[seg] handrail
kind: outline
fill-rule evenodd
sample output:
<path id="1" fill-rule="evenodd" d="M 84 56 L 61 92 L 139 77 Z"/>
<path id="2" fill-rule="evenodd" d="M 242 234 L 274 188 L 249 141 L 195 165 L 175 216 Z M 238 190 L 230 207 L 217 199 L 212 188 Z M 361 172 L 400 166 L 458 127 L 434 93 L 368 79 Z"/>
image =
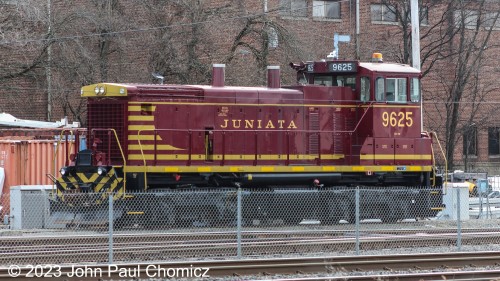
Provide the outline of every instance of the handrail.
<path id="1" fill-rule="evenodd" d="M 254 160 L 252 165 L 257 165 L 258 159 L 258 135 L 263 131 L 267 133 L 282 133 L 286 134 L 287 148 L 287 156 L 286 160 L 288 165 L 290 161 L 289 149 L 291 133 L 295 133 L 314 134 L 318 136 L 318 143 L 319 149 L 321 143 L 320 139 L 322 134 L 330 134 L 334 133 L 349 134 L 353 134 L 359 125 L 359 122 L 354 130 L 280 130 L 237 130 L 239 129 L 231 130 L 218 130 L 212 129 L 212 133 L 221 133 L 223 142 L 226 142 L 226 132 L 238 133 L 237 132 L 253 133 L 252 137 L 255 142 Z M 147 162 L 144 151 L 140 135 L 144 132 L 153 132 L 154 141 L 153 142 L 154 147 L 153 149 L 155 154 L 153 159 L 154 163 L 157 159 L 157 143 L 156 138 L 159 131 L 170 132 L 183 132 L 188 133 L 188 142 L 189 146 L 188 155 L 188 161 L 187 165 L 190 166 L 192 159 L 191 157 L 192 135 L 198 132 L 205 132 L 205 129 L 142 129 L 137 131 L 137 139 L 144 168 L 147 166 Z M 318 165 L 321 165 L 321 148 L 318 152 L 318 160 L 317 158 Z M 145 189 L 147 189 L 146 169 L 144 169 L 144 179 Z M 222 164 L 225 160 L 225 148 L 222 151 Z M 368 114 L 366 110 L 361 119 Z"/>
<path id="2" fill-rule="evenodd" d="M 72 133 L 70 134 L 73 134 L 73 130 L 71 129 L 65 129 L 60 131 L 59 140 L 58 138 L 57 142 L 54 153 L 54 157 L 53 158 L 55 162 L 56 160 L 57 161 L 58 152 L 60 144 L 61 144 L 63 133 L 65 133 L 68 131 Z M 66 155 L 68 159 L 66 159 L 67 163 L 69 162 L 69 153 L 68 155 L 69 150 L 67 148 L 66 150 Z M 54 181 L 54 185 L 52 185 L 52 194 L 54 197 L 54 187 L 56 183 L 56 181 Z M 64 136 L 66 136 L 65 140 L 67 143 L 67 135 Z M 54 163 L 54 170 L 56 166 L 54 161 Z M 53 177 L 54 177 L 55 180 L 55 174 Z M 76 129 L 77 131 L 79 130 L 77 129 Z M 56 171 L 53 172 L 56 173 Z M 49 179 L 51 179 L 50 176 Z M 47 175 L 48 177 L 48 174 Z"/>
<path id="3" fill-rule="evenodd" d="M 123 161 L 123 167 L 124 177 L 123 182 L 124 190 L 124 194 L 125 196 L 126 188 L 126 174 L 125 169 L 127 165 L 126 162 L 125 154 L 124 153 L 118 136 L 115 129 L 111 128 L 104 129 L 98 128 L 94 128 L 88 133 L 93 134 L 94 131 L 108 131 L 106 132 L 112 131 L 114 135 L 118 145 Z M 110 146 L 110 140 L 108 146 L 109 148 Z M 111 152 L 112 151 L 108 151 L 109 155 Z"/>
<path id="4" fill-rule="evenodd" d="M 439 147 L 443 156 L 443 157 L 445 164 L 445 172 L 444 174 L 446 177 L 444 181 L 444 193 L 442 194 L 446 194 L 447 190 L 447 182 L 448 172 L 447 159 L 436 132 L 432 131 L 433 132 L 430 132 L 431 137 L 433 135 L 436 139 Z M 436 166 L 435 163 L 434 151 L 431 144 L 431 148 L 433 156 L 433 164 L 434 168 Z M 435 178 L 434 181 L 435 183 Z"/>
<path id="5" fill-rule="evenodd" d="M 125 167 L 126 165 L 126 160 L 125 155 L 122 148 L 120 141 L 115 129 L 111 128 L 105 129 L 97 128 L 93 128 L 90 133 L 94 132 L 95 131 L 112 131 L 114 135 L 118 145 L 123 161 Z"/>
<path id="6" fill-rule="evenodd" d="M 374 102 L 373 101 L 371 102 L 370 103 L 365 111 L 359 120 L 355 127 L 351 132 L 350 130 L 350 133 L 354 133 L 357 129 L 361 122 L 362 121 L 369 110 L 369 108 L 371 108 L 372 107 Z"/>
<path id="7" fill-rule="evenodd" d="M 366 117 L 369 111 L 373 106 L 374 102 L 371 102 L 367 105 L 362 105 L 366 108 L 359 120 L 352 130 L 302 130 L 296 129 L 292 130 L 288 129 L 274 129 L 258 130 L 252 129 L 248 130 L 240 129 L 222 130 L 212 129 L 211 132 L 216 133 L 221 133 L 223 143 L 227 142 L 226 135 L 227 132 L 235 133 L 242 132 L 249 133 L 253 133 L 252 139 L 253 137 L 255 139 L 254 166 L 258 160 L 258 146 L 257 144 L 258 140 L 257 135 L 262 132 L 271 133 L 281 133 L 286 134 L 287 150 L 287 156 L 286 161 L 288 165 L 290 161 L 289 150 L 289 144 L 291 135 L 297 133 L 314 134 L 318 135 L 318 144 L 320 148 L 318 152 L 319 156 L 317 160 L 316 160 L 320 166 L 322 161 L 321 156 L 321 136 L 324 134 L 333 134 L 331 133 L 341 134 L 346 136 L 354 134 L 359 128 L 362 122 Z M 192 144 L 192 134 L 199 132 L 205 132 L 205 129 L 188 129 L 190 130 L 182 129 L 144 129 L 137 132 L 140 151 L 144 167 L 147 167 L 147 160 L 145 159 L 145 155 L 140 136 L 144 132 L 154 132 L 154 158 L 156 162 L 157 152 L 158 154 L 156 137 L 159 132 L 184 132 L 189 134 L 188 144 Z M 222 152 L 222 164 L 225 160 L 225 150 L 223 147 Z M 189 167 L 191 160 L 191 149 L 188 153 Z M 145 179 L 145 184 L 147 188 L 147 183 Z M 143 172 L 146 173 L 146 168 Z"/>
<path id="8" fill-rule="evenodd" d="M 157 129 L 147 129 L 145 130 L 138 130 L 137 134 L 138 138 L 137 138 L 141 154 L 141 155 L 143 159 L 143 164 L 145 168 L 144 171 L 144 189 L 147 190 L 147 183 L 146 164 L 147 166 L 141 141 L 140 134 L 143 131 L 152 131 L 154 132 L 153 136 L 155 141 L 154 140 L 155 150 L 155 158 L 156 156 L 156 143 Z"/>

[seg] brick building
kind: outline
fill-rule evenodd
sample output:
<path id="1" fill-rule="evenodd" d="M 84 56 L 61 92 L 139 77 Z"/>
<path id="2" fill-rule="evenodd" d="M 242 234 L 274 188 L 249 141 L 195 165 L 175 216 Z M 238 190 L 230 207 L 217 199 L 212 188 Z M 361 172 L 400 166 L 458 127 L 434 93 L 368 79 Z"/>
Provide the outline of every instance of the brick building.
<path id="1" fill-rule="evenodd" d="M 359 41 L 356 32 L 357 0 L 334 1 L 294 0 L 227 1 L 223 0 L 199 1 L 190 0 L 164 1 L 147 0 L 143 1 L 117 0 L 88 1 L 76 0 L 70 1 L 52 0 L 48 10 L 47 0 L 18 1 L 14 0 L 0 0 L 0 12 L 9 24 L 1 26 L 0 51 L 0 109 L 20 118 L 44 120 L 65 117 L 85 123 L 85 105 L 79 98 L 79 90 L 82 85 L 100 82 L 157 82 L 150 74 L 155 72 L 165 76 L 165 83 L 199 84 L 209 82 L 211 63 L 226 63 L 226 85 L 265 85 L 265 65 L 281 65 L 283 83 L 293 83 L 295 72 L 288 67 L 288 62 L 322 59 L 332 51 L 334 34 L 350 36 L 350 42 L 339 42 L 339 58 L 369 60 L 373 52 L 382 52 L 386 61 L 410 62 L 409 6 L 400 0 L 359 1 Z M 495 118 L 495 102 L 499 86 L 497 48 L 500 31 L 500 19 L 495 22 L 495 14 L 500 10 L 498 1 L 485 0 L 485 7 L 474 5 L 450 12 L 452 0 L 421 2 L 421 38 L 424 102 L 424 129 L 437 131 L 445 145 L 448 125 L 445 120 L 452 103 L 448 93 L 458 86 L 465 87 L 456 121 L 454 159 L 455 167 L 500 174 L 500 121 Z M 490 42 L 482 55 L 481 67 L 469 75 L 478 78 L 464 85 L 451 83 L 455 77 L 458 57 L 453 52 L 468 46 L 460 45 L 458 37 L 447 41 L 444 35 L 456 26 L 460 20 L 465 20 L 466 33 L 473 33 L 475 26 L 482 26 L 475 42 L 484 40 L 489 26 L 493 27 Z"/>

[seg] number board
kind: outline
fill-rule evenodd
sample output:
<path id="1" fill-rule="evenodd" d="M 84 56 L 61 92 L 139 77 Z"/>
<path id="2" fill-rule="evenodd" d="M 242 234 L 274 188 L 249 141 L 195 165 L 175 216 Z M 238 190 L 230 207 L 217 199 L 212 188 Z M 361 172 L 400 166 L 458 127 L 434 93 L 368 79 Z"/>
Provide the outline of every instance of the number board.
<path id="1" fill-rule="evenodd" d="M 357 70 L 357 62 L 328 62 L 328 68 L 330 72 L 356 72 Z"/>

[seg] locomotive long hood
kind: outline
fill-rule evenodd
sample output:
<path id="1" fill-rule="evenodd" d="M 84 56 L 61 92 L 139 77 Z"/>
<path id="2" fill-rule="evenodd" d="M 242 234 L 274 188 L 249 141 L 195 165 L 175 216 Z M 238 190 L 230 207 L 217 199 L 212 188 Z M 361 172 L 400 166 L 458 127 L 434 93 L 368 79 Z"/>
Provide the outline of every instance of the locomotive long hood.
<path id="1" fill-rule="evenodd" d="M 239 87 L 231 86 L 217 87 L 206 85 L 180 85 L 136 84 L 99 83 L 82 87 L 81 92 L 81 97 L 94 97 L 98 98 L 111 97 L 144 96 L 173 98 L 184 97 L 190 98 L 213 97 L 235 98 L 236 94 L 246 93 L 250 96 L 258 95 L 295 95 L 298 100 L 302 97 L 302 91 L 291 89 L 278 88 L 256 87 Z"/>

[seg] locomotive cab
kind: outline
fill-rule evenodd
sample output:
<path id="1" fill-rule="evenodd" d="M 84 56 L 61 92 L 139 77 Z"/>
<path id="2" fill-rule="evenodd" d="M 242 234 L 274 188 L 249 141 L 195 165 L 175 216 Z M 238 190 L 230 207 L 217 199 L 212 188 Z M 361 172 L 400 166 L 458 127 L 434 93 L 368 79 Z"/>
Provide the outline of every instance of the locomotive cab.
<path id="1" fill-rule="evenodd" d="M 381 54 L 375 53 L 372 62 L 366 62 L 335 60 L 327 60 L 289 65 L 297 71 L 297 82 L 303 90 L 305 98 L 318 99 L 320 93 L 333 104 L 352 107 L 346 110 L 342 107 L 331 113 L 333 121 L 340 120 L 339 125 L 334 127 L 334 131 L 351 134 L 356 137 L 347 140 L 340 139 L 334 132 L 334 143 L 350 143 L 349 162 L 366 167 L 362 170 L 369 174 L 382 175 L 380 183 L 409 184 L 413 182 L 424 185 L 429 184 L 432 171 L 432 161 L 431 138 L 421 130 L 420 71 L 407 65 L 383 62 Z M 392 165 L 395 169 L 387 167 L 385 173 L 376 172 L 383 165 Z M 417 173 L 403 173 L 409 169 L 420 171 Z M 315 87 L 319 85 L 324 86 L 327 90 Z"/>

